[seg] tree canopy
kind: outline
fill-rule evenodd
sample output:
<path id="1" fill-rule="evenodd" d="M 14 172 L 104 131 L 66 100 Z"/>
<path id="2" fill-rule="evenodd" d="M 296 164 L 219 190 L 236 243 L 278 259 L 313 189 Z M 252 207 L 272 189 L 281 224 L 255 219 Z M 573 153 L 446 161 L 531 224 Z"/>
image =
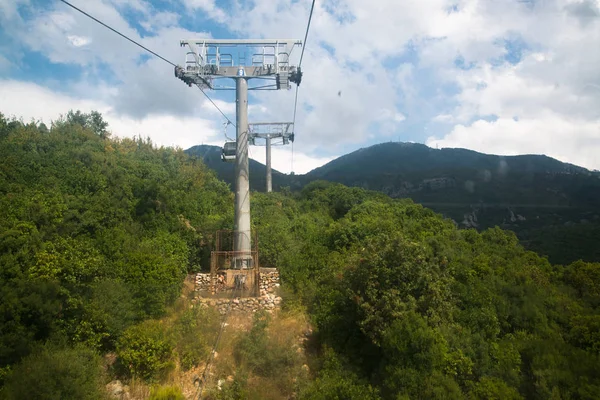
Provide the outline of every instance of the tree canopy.
<path id="1" fill-rule="evenodd" d="M 232 211 L 231 192 L 202 163 L 191 159 L 179 149 L 156 147 L 148 138 L 110 138 L 106 124 L 98 112 L 88 114 L 70 111 L 66 117 L 53 123 L 49 129 L 43 124 L 7 120 L 0 114 L 0 296 L 0 368 L 5 376 L 11 366 L 34 351 L 36 344 L 62 337 L 70 343 L 83 343 L 99 352 L 114 349 L 118 338 L 127 327 L 144 319 L 163 315 L 166 306 L 179 296 L 183 279 L 188 271 L 199 270 L 209 259 L 209 244 L 215 231 L 229 223 Z"/>
<path id="2" fill-rule="evenodd" d="M 283 280 L 293 287 L 314 320 L 323 360 L 316 378 L 303 392 L 303 398 L 316 399 L 336 398 L 353 399 L 365 398 L 404 399 L 430 398 L 481 399 L 593 399 L 600 393 L 600 373 L 598 290 L 600 264 L 580 261 L 566 267 L 551 265 L 547 259 L 523 248 L 514 233 L 495 228 L 479 233 L 474 230 L 458 230 L 453 222 L 409 200 L 392 200 L 374 192 L 323 182 L 314 182 L 293 198 L 279 194 L 254 194 L 254 216 L 259 235 L 271 239 L 262 245 L 262 262 L 279 266 Z M 338 386 L 344 381 L 344 391 Z"/>
<path id="3" fill-rule="evenodd" d="M 515 234 L 496 227 L 481 232 L 460 229 L 450 220 L 411 201 L 392 199 L 380 193 L 316 180 L 298 192 L 252 193 L 252 224 L 260 239 L 260 265 L 279 268 L 285 292 L 285 307 L 305 309 L 315 329 L 310 379 L 297 383 L 300 399 L 594 399 L 600 391 L 600 264 L 579 261 L 566 266 L 552 265 L 547 259 L 523 248 Z M 177 317 L 170 331 L 156 321 L 179 295 L 185 274 L 206 268 L 215 230 L 232 226 L 232 193 L 203 163 L 177 149 L 157 147 L 148 139 L 112 138 L 100 114 L 73 112 L 50 126 L 0 118 L 0 397 L 11 398 L 83 398 L 80 393 L 95 394 L 103 379 L 98 354 L 114 351 L 128 374 L 151 381 L 171 366 L 174 352 L 180 355 L 182 368 L 189 368 L 208 352 L 196 310 L 188 310 Z M 236 347 L 236 359 L 247 370 L 264 377 L 291 368 L 297 358 L 285 347 L 274 352 L 265 337 L 268 324 L 260 319 Z M 239 382 L 236 390 L 222 393 L 245 393 Z M 33 370 L 40 379 L 27 376 Z"/>

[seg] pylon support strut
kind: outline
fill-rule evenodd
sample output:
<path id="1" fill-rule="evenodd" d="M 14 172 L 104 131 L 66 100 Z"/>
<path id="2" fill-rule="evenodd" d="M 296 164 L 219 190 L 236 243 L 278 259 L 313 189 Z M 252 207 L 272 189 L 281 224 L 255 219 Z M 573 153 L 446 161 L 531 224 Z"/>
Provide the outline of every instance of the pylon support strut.
<path id="1" fill-rule="evenodd" d="M 237 131 L 236 138 L 237 144 L 235 166 L 236 181 L 235 192 L 235 217 L 234 230 L 236 234 L 234 238 L 234 252 L 240 252 L 250 251 L 251 245 L 250 203 L 249 192 L 249 174 L 248 151 L 248 84 L 245 77 L 241 76 L 236 78 L 236 126 Z M 235 265 L 241 269 L 248 266 L 243 265 L 246 260 L 239 260 L 240 265 Z"/>

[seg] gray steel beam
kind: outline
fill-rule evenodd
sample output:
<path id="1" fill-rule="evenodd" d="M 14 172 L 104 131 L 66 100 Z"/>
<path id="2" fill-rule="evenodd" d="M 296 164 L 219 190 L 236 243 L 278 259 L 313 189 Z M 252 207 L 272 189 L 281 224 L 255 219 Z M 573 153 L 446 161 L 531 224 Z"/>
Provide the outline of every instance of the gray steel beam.
<path id="1" fill-rule="evenodd" d="M 272 180 L 271 159 L 271 140 L 270 136 L 266 138 L 266 189 L 267 193 L 272 192 Z"/>
<path id="2" fill-rule="evenodd" d="M 302 41 L 297 39 L 224 39 L 190 39 L 186 40 L 181 40 L 179 45 L 184 46 L 190 43 L 201 45 L 202 44 L 207 44 L 223 46 L 254 45 L 258 46 L 279 45 L 302 45 Z"/>
<path id="3" fill-rule="evenodd" d="M 254 122 L 249 125 L 255 126 L 254 125 L 260 126 L 269 125 L 293 125 L 293 122 Z"/>
<path id="4" fill-rule="evenodd" d="M 251 246 L 250 200 L 249 181 L 248 146 L 248 83 L 246 78 L 240 76 L 236 78 L 236 111 L 237 147 L 235 165 L 236 182 L 235 201 L 235 215 L 234 228 L 235 232 L 234 243 L 234 251 L 243 256 L 238 262 L 237 268 L 246 268 L 250 267 L 247 263 L 250 258 Z"/>

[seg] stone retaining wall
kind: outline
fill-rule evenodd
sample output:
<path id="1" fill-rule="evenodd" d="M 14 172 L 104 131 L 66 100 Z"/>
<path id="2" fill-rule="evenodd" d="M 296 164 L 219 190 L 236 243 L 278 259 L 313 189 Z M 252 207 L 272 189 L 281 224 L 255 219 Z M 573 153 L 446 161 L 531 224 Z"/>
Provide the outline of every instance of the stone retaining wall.
<path id="1" fill-rule="evenodd" d="M 279 274 L 277 268 L 260 268 L 259 273 L 259 283 L 260 297 L 237 297 L 232 300 L 231 307 L 232 312 L 238 311 L 243 312 L 255 312 L 260 309 L 264 309 L 271 312 L 279 308 L 282 300 L 278 295 L 278 289 L 280 285 Z M 195 278 L 196 302 L 202 307 L 217 307 L 221 315 L 226 312 L 230 299 L 228 298 L 211 298 L 211 290 L 210 273 L 198 273 Z M 221 292 L 225 291 L 224 283 L 216 279 L 216 284 L 223 287 L 217 287 L 217 292 Z"/>
<path id="2" fill-rule="evenodd" d="M 278 287 L 280 286 L 279 273 L 276 268 L 260 268 L 259 273 L 259 284 L 260 296 L 265 296 L 266 294 L 275 293 Z M 206 296 L 206 293 L 210 293 L 211 285 L 210 273 L 197 273 L 195 279 L 195 291 L 202 296 Z M 215 279 L 216 286 L 223 286 L 217 288 L 217 292 L 221 292 L 224 288 L 223 279 Z"/>
<path id="3" fill-rule="evenodd" d="M 220 314 L 225 314 L 229 306 L 229 302 L 231 301 L 230 312 L 234 312 L 253 313 L 263 309 L 270 313 L 280 308 L 282 298 L 273 294 L 269 294 L 259 297 L 255 297 L 241 298 L 237 297 L 232 299 L 220 298 L 222 299 L 200 298 L 197 299 L 199 306 L 205 308 L 212 307 L 216 307 Z"/>
<path id="4" fill-rule="evenodd" d="M 259 272 L 260 276 L 259 279 L 259 283 L 260 295 L 264 296 L 270 293 L 274 293 L 280 285 L 279 273 L 276 268 L 260 268 Z"/>

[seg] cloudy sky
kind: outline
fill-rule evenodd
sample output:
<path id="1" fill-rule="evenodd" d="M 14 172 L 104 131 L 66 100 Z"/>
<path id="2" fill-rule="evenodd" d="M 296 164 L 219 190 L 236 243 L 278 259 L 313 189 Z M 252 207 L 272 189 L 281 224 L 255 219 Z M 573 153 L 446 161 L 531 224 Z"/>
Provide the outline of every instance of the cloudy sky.
<path id="1" fill-rule="evenodd" d="M 284 172 L 302 173 L 358 148 L 385 141 L 414 141 L 434 147 L 462 147 L 494 154 L 543 154 L 592 169 L 600 169 L 600 0 L 317 0 L 303 62 L 304 79 L 300 87 L 293 164 L 291 146 L 274 148 L 274 167 Z M 172 67 L 56 0 L 0 0 L 0 113 L 48 122 L 71 109 L 102 111 L 115 136 L 149 135 L 155 143 L 186 148 L 202 143 L 220 145 L 225 141 L 222 117 L 197 88 L 190 88 L 174 77 Z M 177 64 L 184 64 L 186 50 L 178 45 L 182 38 L 303 38 L 312 0 L 70 0 L 72 3 Z M 250 120 L 292 120 L 294 89 L 287 91 L 253 92 L 250 97 Z M 233 92 L 210 92 L 214 100 L 232 120 L 236 117 Z M 264 148 L 252 147 L 251 157 L 264 161 Z"/>

